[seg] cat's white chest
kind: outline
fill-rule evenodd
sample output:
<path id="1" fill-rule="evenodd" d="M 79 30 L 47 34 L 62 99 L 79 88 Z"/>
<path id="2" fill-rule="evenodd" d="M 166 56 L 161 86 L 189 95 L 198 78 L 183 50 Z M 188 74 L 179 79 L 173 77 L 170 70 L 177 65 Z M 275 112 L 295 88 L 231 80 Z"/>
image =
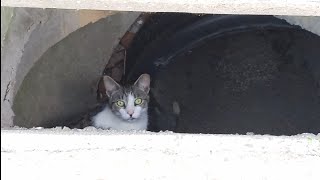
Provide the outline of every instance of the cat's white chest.
<path id="1" fill-rule="evenodd" d="M 107 106 L 105 109 L 93 117 L 92 116 L 93 125 L 94 127 L 99 128 L 105 129 L 122 130 L 126 131 L 131 130 L 146 130 L 147 128 L 148 122 L 148 118 L 147 114 L 141 114 L 141 116 L 136 120 L 132 122 L 130 122 L 124 121 L 112 113 L 110 109 Z"/>

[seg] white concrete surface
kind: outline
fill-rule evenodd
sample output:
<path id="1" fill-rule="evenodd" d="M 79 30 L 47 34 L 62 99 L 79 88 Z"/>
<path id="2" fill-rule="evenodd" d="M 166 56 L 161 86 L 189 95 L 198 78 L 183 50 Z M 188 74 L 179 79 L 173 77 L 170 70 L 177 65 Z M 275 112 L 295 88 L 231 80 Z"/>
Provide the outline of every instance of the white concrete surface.
<path id="1" fill-rule="evenodd" d="M 299 180 L 303 179 L 314 180 L 320 180 L 320 133 L 316 136 L 308 134 L 293 136 L 270 136 L 250 135 L 246 136 L 226 135 L 210 135 L 192 134 L 156 133 L 139 132 L 133 133 L 118 133 L 92 129 L 83 130 L 1 130 L 1 178 L 8 180 L 19 179 L 45 180 L 55 179 L 82 179 L 86 180 L 91 179 L 99 180 L 104 179 L 195 179 L 224 179 L 267 180 L 272 179 L 277 180 L 282 179 Z"/>
<path id="2" fill-rule="evenodd" d="M 1 0 L 1 6 L 22 7 L 54 8 L 67 9 L 95 9 L 100 10 L 133 11 L 156 12 L 179 12 L 202 13 L 227 14 L 258 14 L 281 15 L 320 16 L 320 0 L 240 0 L 186 0 L 121 0 L 123 1 L 115 0 Z"/>

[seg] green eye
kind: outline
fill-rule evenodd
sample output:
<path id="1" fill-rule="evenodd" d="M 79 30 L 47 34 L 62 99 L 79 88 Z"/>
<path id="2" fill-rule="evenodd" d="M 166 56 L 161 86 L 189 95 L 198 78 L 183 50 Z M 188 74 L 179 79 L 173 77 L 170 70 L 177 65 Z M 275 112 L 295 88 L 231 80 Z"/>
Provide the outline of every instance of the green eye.
<path id="1" fill-rule="evenodd" d="M 116 105 L 119 107 L 124 107 L 125 103 L 123 101 L 119 100 L 116 102 Z"/>
<path id="2" fill-rule="evenodd" d="M 136 104 L 134 105 L 140 105 L 142 103 L 142 99 L 140 98 L 136 98 L 134 103 Z"/>

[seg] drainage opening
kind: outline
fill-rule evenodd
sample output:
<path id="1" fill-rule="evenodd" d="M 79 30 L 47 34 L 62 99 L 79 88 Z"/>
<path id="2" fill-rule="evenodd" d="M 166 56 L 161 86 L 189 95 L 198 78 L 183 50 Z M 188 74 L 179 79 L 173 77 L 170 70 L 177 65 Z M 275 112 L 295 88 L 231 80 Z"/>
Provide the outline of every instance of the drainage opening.
<path id="1" fill-rule="evenodd" d="M 303 133 L 320 133 L 320 64 L 319 57 L 320 37 L 272 16 L 233 16 L 229 15 L 217 16 L 205 15 L 198 16 L 167 14 L 157 14 L 150 18 L 152 23 L 146 23 L 137 35 L 131 47 L 128 51 L 126 77 L 126 81 L 132 81 L 141 73 L 149 73 L 153 76 L 152 97 L 150 112 L 151 130 L 155 131 L 164 130 L 187 133 L 210 133 L 243 134 L 250 132 L 259 134 L 288 135 Z M 166 28 L 155 28 L 160 25 L 165 25 Z"/>
<path id="2" fill-rule="evenodd" d="M 150 73 L 152 80 L 149 110 L 149 131 L 163 131 L 167 130 L 184 133 L 243 134 L 250 132 L 258 134 L 289 135 L 304 133 L 320 133 L 320 50 L 320 37 L 272 16 L 201 15 L 170 13 L 142 14 L 140 21 L 145 22 L 122 39 L 122 45 L 117 46 L 113 57 L 116 61 L 109 61 L 104 72 L 122 83 L 132 83 L 143 73 Z M 26 77 L 16 97 L 13 109 L 17 116 L 15 125 L 27 127 L 38 126 L 48 127 L 61 126 L 78 127 L 88 125 L 86 119 L 98 111 L 92 111 L 83 118 L 79 118 L 79 114 L 90 108 L 95 102 L 94 91 L 91 95 L 91 81 L 100 74 L 91 64 L 96 63 L 104 64 L 105 55 L 109 53 L 106 47 L 111 45 L 106 39 L 114 40 L 112 24 L 106 19 L 93 24 L 89 25 L 70 35 L 47 51 Z M 122 16 L 115 15 L 112 22 L 119 23 Z M 103 87 L 97 96 L 103 101 Z"/>

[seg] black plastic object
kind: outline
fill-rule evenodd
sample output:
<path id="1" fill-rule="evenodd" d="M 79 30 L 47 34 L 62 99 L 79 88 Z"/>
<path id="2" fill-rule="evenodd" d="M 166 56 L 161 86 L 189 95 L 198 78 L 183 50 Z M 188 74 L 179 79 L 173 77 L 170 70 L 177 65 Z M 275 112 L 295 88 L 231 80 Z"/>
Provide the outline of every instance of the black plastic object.
<path id="1" fill-rule="evenodd" d="M 179 30 L 167 37 L 154 41 L 145 48 L 140 54 L 136 60 L 129 59 L 131 66 L 128 66 L 126 70 L 126 80 L 129 81 L 136 78 L 143 72 L 149 73 L 154 78 L 158 69 L 169 64 L 172 59 L 179 54 L 187 51 L 195 47 L 200 45 L 207 40 L 216 38 L 227 35 L 250 31 L 273 29 L 302 29 L 298 26 L 292 25 L 283 20 L 278 19 L 273 16 L 262 16 L 240 15 L 210 15 L 199 19 L 191 24 L 187 24 L 187 26 L 181 26 Z"/>
<path id="2" fill-rule="evenodd" d="M 150 32 L 154 34 L 162 34 L 158 38 L 150 39 L 146 36 L 149 41 L 138 35 L 138 38 L 134 44 L 138 44 L 141 41 L 140 45 L 147 45 L 139 50 L 142 51 L 136 53 L 133 57 L 128 56 L 127 60 L 129 65 L 126 70 L 126 74 L 125 81 L 132 82 L 142 73 L 150 73 L 153 82 L 157 81 L 157 72 L 168 65 L 178 55 L 189 51 L 189 50 L 201 45 L 206 41 L 228 35 L 251 31 L 260 31 L 278 29 L 295 29 L 300 30 L 300 27 L 288 24 L 286 21 L 270 16 L 226 15 L 207 15 L 192 19 L 191 23 L 186 23 L 174 26 L 176 28 L 170 29 L 170 24 L 175 22 L 171 20 L 170 23 L 163 23 L 169 28 L 160 28 L 158 32 Z M 176 118 L 173 113 L 164 111 L 160 104 L 158 104 L 153 94 L 151 94 L 150 111 L 150 130 L 155 131 L 166 130 L 170 130 L 174 131 L 176 127 Z M 147 24 L 146 29 L 152 29 L 157 31 L 157 28 L 150 28 L 156 24 Z M 134 46 L 131 48 L 137 50 L 137 47 Z M 191 18 L 189 14 L 187 18 Z M 164 30 L 167 33 L 163 33 Z"/>

